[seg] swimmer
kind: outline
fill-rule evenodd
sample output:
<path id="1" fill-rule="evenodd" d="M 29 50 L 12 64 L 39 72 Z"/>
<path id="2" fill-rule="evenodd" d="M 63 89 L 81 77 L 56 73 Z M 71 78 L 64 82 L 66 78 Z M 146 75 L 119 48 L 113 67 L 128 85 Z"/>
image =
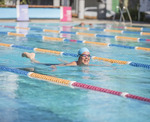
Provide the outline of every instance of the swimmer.
<path id="1" fill-rule="evenodd" d="M 79 25 L 79 26 L 84 27 L 85 25 L 85 23 L 81 22 Z"/>
<path id="2" fill-rule="evenodd" d="M 81 66 L 85 66 L 89 65 L 91 55 L 90 57 L 90 51 L 86 48 L 85 47 L 80 49 L 79 48 L 78 55 L 78 59 L 79 60 L 68 63 L 62 64 L 47 64 L 41 63 L 35 59 L 35 53 L 30 53 L 26 52 L 22 53 L 22 57 L 24 57 L 29 58 L 32 63 L 34 63 L 46 65 L 49 66 L 47 65 L 51 65 L 52 68 L 55 68 L 57 66 L 77 66 L 77 65 Z"/>
<path id="3" fill-rule="evenodd" d="M 86 24 L 82 22 L 77 26 L 79 26 L 83 27 L 87 25 L 91 27 L 93 27 L 93 24 L 92 23 Z"/>

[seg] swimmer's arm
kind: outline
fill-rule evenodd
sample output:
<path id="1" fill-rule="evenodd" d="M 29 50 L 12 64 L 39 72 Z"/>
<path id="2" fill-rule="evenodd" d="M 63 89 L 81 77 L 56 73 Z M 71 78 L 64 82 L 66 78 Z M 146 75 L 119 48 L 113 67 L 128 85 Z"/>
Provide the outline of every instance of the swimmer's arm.
<path id="1" fill-rule="evenodd" d="M 59 66 L 76 66 L 77 64 L 77 62 L 75 61 L 72 62 L 64 64 L 60 64 Z"/>
<path id="2" fill-rule="evenodd" d="M 34 59 L 30 59 L 32 63 L 43 64 L 38 61 Z"/>
<path id="3" fill-rule="evenodd" d="M 56 66 L 77 66 L 77 62 L 75 61 L 72 62 L 64 64 L 52 65 L 51 64 L 51 68 L 56 68 Z"/>

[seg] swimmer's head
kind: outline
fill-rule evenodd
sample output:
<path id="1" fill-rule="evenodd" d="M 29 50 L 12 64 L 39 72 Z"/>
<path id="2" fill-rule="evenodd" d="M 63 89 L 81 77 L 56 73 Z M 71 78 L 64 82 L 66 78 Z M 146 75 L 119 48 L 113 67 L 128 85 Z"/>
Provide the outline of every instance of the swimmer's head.
<path id="1" fill-rule="evenodd" d="M 84 53 L 85 52 L 89 52 L 89 51 L 86 47 L 82 47 L 84 48 L 79 49 L 78 54 L 78 56 Z"/>
<path id="2" fill-rule="evenodd" d="M 88 65 L 90 61 L 90 56 L 91 58 L 89 50 L 87 48 L 83 47 L 84 48 L 79 49 L 78 54 L 78 62 L 77 60 L 78 65 Z"/>
<path id="3" fill-rule="evenodd" d="M 81 26 L 83 26 L 81 27 L 85 26 L 85 23 L 82 22 L 78 25 Z"/>

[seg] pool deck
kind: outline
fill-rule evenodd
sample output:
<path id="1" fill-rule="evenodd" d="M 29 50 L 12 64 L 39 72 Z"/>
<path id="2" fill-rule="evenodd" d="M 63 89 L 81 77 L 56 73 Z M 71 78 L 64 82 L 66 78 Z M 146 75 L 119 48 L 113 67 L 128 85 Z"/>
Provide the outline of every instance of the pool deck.
<path id="1" fill-rule="evenodd" d="M 101 24 L 105 23 L 106 25 L 106 23 L 110 24 L 108 23 L 113 24 L 123 24 L 124 26 L 128 25 L 141 26 L 149 26 L 150 28 L 150 23 L 146 22 L 140 22 L 136 21 L 132 23 L 128 22 L 122 23 L 124 22 L 119 23 L 121 22 L 110 20 L 104 20 L 90 19 L 84 19 L 72 18 L 72 21 L 70 22 L 75 23 L 79 23 L 83 22 L 89 24 L 87 23 L 97 24 Z M 58 19 L 30 19 L 29 23 L 30 22 L 39 23 L 58 23 L 61 21 Z M 10 22 L 16 22 L 16 19 L 0 19 L 0 23 L 7 22 L 7 23 Z M 66 22 L 62 22 L 60 23 L 64 23 Z"/>

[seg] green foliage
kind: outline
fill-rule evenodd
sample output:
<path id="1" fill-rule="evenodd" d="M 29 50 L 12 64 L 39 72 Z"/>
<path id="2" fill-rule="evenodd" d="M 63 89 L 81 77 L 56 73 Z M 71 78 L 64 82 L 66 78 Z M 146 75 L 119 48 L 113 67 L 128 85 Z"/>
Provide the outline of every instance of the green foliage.
<path id="1" fill-rule="evenodd" d="M 27 4 L 27 1 L 26 0 L 21 0 L 23 1 L 19 3 L 21 4 Z"/>
<path id="2" fill-rule="evenodd" d="M 0 0 L 0 5 L 5 5 L 5 4 L 4 0 Z"/>
<path id="3" fill-rule="evenodd" d="M 22 4 L 30 4 L 30 0 L 23 0 L 19 3 Z"/>

